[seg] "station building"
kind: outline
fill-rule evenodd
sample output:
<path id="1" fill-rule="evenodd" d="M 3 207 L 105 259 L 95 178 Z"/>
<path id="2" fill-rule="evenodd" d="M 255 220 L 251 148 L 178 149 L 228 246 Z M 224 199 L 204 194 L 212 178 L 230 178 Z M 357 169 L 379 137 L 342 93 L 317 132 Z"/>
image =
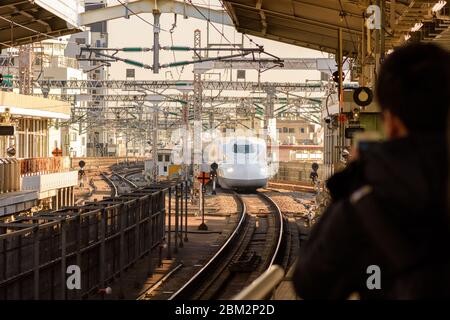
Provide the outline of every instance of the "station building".
<path id="1" fill-rule="evenodd" d="M 64 102 L 10 92 L 0 92 L 0 113 L 1 123 L 7 120 L 15 126 L 14 136 L 0 136 L 0 216 L 10 215 L 37 209 L 57 209 L 61 207 L 74 204 L 73 189 L 78 183 L 78 172 L 70 169 L 70 158 L 62 155 L 61 147 L 63 142 L 61 124 L 70 119 L 70 104 Z"/>
<path id="2" fill-rule="evenodd" d="M 87 79 L 86 74 L 80 68 L 78 61 L 74 58 L 65 56 L 65 50 L 68 44 L 67 41 L 59 41 L 50 39 L 30 45 L 30 50 L 26 55 L 30 62 L 30 69 L 33 79 L 48 80 L 83 80 Z M 83 121 L 76 124 L 70 124 L 63 126 L 61 130 L 50 130 L 50 143 L 49 148 L 53 150 L 55 147 L 53 136 L 55 135 L 59 138 L 61 134 L 63 140 L 60 146 L 64 156 L 81 157 L 85 157 L 87 152 L 86 147 L 87 143 L 86 138 L 86 125 Z M 0 55 L 0 73 L 5 77 L 2 86 L 4 91 L 14 92 L 19 93 L 20 89 L 8 87 L 8 79 L 16 78 L 20 79 L 20 66 L 21 54 L 17 48 L 9 48 L 2 51 Z M 42 96 L 52 99 L 65 97 L 78 95 L 82 95 L 87 90 L 81 89 L 71 89 L 61 88 L 52 90 L 51 94 L 43 88 L 35 85 L 30 88 L 30 95 Z M 86 107 L 87 102 L 78 100 L 70 101 L 79 111 Z M 59 119 L 55 119 L 55 124 L 59 125 Z M 80 116 L 75 113 L 75 117 Z"/>

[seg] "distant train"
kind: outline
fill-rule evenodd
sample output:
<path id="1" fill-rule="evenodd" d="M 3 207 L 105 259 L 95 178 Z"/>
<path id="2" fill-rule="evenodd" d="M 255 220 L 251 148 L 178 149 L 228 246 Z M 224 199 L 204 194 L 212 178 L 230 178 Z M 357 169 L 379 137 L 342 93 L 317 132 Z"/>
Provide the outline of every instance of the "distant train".
<path id="1" fill-rule="evenodd" d="M 215 157 L 218 164 L 217 177 L 218 183 L 222 188 L 229 189 L 255 189 L 266 186 L 269 178 L 269 171 L 266 154 L 267 150 L 266 141 L 260 138 L 241 136 L 222 138 L 212 142 L 209 148 L 209 152 L 216 153 Z"/>

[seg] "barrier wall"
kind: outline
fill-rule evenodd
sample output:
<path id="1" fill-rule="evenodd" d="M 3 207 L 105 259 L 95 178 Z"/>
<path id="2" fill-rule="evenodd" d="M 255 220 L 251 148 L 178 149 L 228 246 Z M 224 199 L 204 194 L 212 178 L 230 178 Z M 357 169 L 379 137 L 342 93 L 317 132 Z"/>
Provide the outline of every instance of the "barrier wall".
<path id="1" fill-rule="evenodd" d="M 273 180 L 282 181 L 287 181 L 309 183 L 311 182 L 310 175 L 312 170 L 311 166 L 313 162 L 302 162 L 293 161 L 289 162 L 279 162 L 279 169 L 277 173 L 273 178 Z M 323 181 L 325 172 L 323 165 L 319 163 L 318 176 L 319 174 L 319 179 Z"/>
<path id="2" fill-rule="evenodd" d="M 23 217 L 11 223 L 0 223 L 0 300 L 9 299 L 80 299 L 97 292 L 116 276 L 120 277 L 126 268 L 148 253 L 164 239 L 165 225 L 165 193 L 167 189 L 141 189 L 137 192 L 88 204 L 81 207 L 68 207 L 54 212 L 42 213 L 32 217 Z M 81 289 L 68 290 L 66 280 L 68 276 L 67 267 L 72 265 L 81 268 Z"/>

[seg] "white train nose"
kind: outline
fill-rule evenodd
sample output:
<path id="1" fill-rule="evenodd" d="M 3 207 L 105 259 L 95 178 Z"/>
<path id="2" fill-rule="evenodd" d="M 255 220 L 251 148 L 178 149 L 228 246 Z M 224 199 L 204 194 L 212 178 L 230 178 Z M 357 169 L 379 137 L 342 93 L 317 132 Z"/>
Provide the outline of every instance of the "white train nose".
<path id="1" fill-rule="evenodd" d="M 222 187 L 227 188 L 256 188 L 263 187 L 267 184 L 268 174 L 267 166 L 259 164 L 248 165 L 242 164 L 235 164 L 231 165 L 225 165 L 221 168 L 219 168 L 218 175 L 219 183 Z"/>

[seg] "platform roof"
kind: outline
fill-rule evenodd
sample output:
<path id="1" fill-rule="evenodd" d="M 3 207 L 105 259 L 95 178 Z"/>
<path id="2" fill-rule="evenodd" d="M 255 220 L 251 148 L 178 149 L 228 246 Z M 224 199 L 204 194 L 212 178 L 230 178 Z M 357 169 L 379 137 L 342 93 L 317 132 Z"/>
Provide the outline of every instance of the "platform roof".
<path id="1" fill-rule="evenodd" d="M 78 0 L 2 0 L 0 3 L 0 49 L 11 46 L 15 46 L 29 43 L 69 34 L 79 31 L 78 24 L 78 15 L 84 10 Z"/>
<path id="2" fill-rule="evenodd" d="M 5 112 L 6 108 L 10 109 L 11 114 L 15 115 L 44 118 L 55 119 L 70 119 L 71 111 L 71 105 L 67 102 L 26 95 L 18 94 L 17 93 L 0 91 L 0 113 Z"/>
<path id="3" fill-rule="evenodd" d="M 332 53 L 336 53 L 338 45 L 338 29 L 343 28 L 343 49 L 345 55 L 355 55 L 360 44 L 364 20 L 363 16 L 368 5 L 368 1 L 362 0 L 223 0 L 223 4 L 230 15 L 237 30 L 248 34 L 279 41 Z M 386 46 L 387 50 L 403 43 L 405 34 L 409 33 L 415 23 L 421 21 L 426 22 L 433 21 L 431 14 L 431 9 L 437 0 L 397 0 L 395 1 L 386 1 Z M 439 20 L 440 28 L 427 33 L 423 40 L 430 41 L 438 40 L 440 31 L 448 29 L 448 17 L 443 18 Z"/>

